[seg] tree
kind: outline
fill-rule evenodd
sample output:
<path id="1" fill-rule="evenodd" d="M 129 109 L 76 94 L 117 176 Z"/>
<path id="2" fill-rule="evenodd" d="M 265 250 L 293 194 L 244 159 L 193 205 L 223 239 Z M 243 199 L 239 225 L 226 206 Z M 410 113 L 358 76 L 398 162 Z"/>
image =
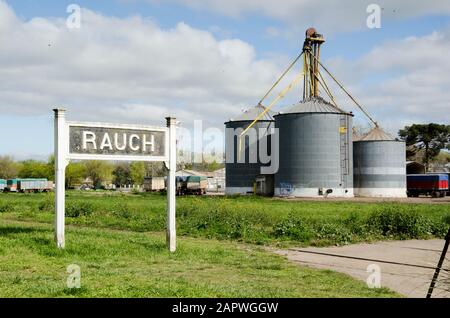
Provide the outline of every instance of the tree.
<path id="1" fill-rule="evenodd" d="M 112 173 L 113 177 L 113 183 L 117 186 L 119 186 L 131 183 L 130 164 L 125 162 L 117 163 Z"/>
<path id="2" fill-rule="evenodd" d="M 85 177 L 90 178 L 92 181 L 95 188 L 101 188 L 103 182 L 111 180 L 112 175 L 113 167 L 112 165 L 106 162 L 102 161 L 86 161 L 84 165 L 85 165 Z"/>
<path id="3" fill-rule="evenodd" d="M 0 156 L 0 179 L 8 179 L 16 177 L 18 173 L 19 168 L 20 168 L 18 164 L 14 161 L 12 157 L 8 156 Z"/>
<path id="4" fill-rule="evenodd" d="M 49 163 L 33 160 L 26 160 L 21 163 L 22 165 L 18 174 L 18 178 L 45 178 L 49 180 L 54 180 L 54 170 L 51 164 Z"/>
<path id="5" fill-rule="evenodd" d="M 146 174 L 145 166 L 144 162 L 132 162 L 130 166 L 130 174 L 133 185 L 134 184 L 142 185 L 144 182 L 145 172 Z"/>
<path id="6" fill-rule="evenodd" d="M 145 170 L 145 176 L 150 177 L 150 176 L 157 177 L 162 177 L 166 175 L 167 173 L 163 162 L 146 162 L 145 164 L 144 162 Z"/>
<path id="7" fill-rule="evenodd" d="M 66 169 L 66 187 L 69 188 L 73 187 L 74 185 L 79 184 L 82 182 L 83 176 L 85 176 L 86 172 L 85 165 L 82 163 L 78 162 L 74 162 L 69 164 Z"/>
<path id="8" fill-rule="evenodd" d="M 407 126 L 403 129 L 399 131 L 399 135 L 409 148 L 409 155 L 413 154 L 420 150 L 424 150 L 424 164 L 428 172 L 429 162 L 438 155 L 442 149 L 450 149 L 450 126 L 432 123 L 429 124 L 414 124 L 411 126 Z"/>

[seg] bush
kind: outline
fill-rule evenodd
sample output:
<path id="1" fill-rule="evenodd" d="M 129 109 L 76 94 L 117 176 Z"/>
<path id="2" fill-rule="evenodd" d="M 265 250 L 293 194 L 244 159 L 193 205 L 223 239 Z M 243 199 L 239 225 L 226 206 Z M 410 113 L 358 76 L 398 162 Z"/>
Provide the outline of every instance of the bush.
<path id="1" fill-rule="evenodd" d="M 313 236 L 311 229 L 307 225 L 303 219 L 290 215 L 285 219 L 275 224 L 273 228 L 273 234 L 278 238 L 287 237 L 296 240 L 305 242 L 310 240 Z"/>
<path id="2" fill-rule="evenodd" d="M 49 195 L 51 194 L 47 195 L 45 199 L 39 203 L 38 208 L 41 211 L 45 211 L 49 212 L 54 211 L 54 195 Z"/>
<path id="3" fill-rule="evenodd" d="M 0 203 L 0 213 L 13 212 L 15 209 L 15 205 L 14 205 L 11 203 L 3 202 L 5 203 Z"/>
<path id="4" fill-rule="evenodd" d="M 124 202 L 117 202 L 119 203 L 115 204 L 114 209 L 110 212 L 114 215 L 121 218 L 127 219 L 131 218 L 133 214 L 128 204 Z"/>
<path id="5" fill-rule="evenodd" d="M 94 210 L 94 209 L 93 205 L 89 202 L 83 201 L 79 201 L 81 202 L 70 202 L 66 204 L 66 216 L 69 217 L 73 217 L 73 218 L 81 216 L 88 216 L 92 214 Z"/>
<path id="6" fill-rule="evenodd" d="M 384 236 L 398 237 L 403 239 L 406 238 L 421 238 L 433 234 L 433 224 L 429 219 L 413 210 L 411 211 L 404 211 L 398 206 L 386 206 L 380 210 L 370 214 L 367 223 L 370 229 L 378 232 Z"/>

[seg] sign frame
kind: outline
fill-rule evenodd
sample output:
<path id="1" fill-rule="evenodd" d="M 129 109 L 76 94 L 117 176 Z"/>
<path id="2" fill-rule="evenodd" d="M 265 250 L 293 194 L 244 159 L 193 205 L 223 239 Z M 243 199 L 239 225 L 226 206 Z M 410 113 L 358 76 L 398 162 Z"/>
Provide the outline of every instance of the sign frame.
<path id="1" fill-rule="evenodd" d="M 149 126 L 125 124 L 117 124 L 93 122 L 66 121 L 67 128 L 70 132 L 70 127 L 87 127 L 120 129 L 145 131 L 154 132 L 165 132 L 165 152 L 164 156 L 149 156 L 141 155 L 137 156 L 133 155 L 114 155 L 92 154 L 82 154 L 70 153 L 70 148 L 67 157 L 73 160 L 94 160 L 117 161 L 132 161 L 155 162 L 163 162 L 168 161 L 169 155 L 169 128 L 163 127 Z"/>
<path id="2" fill-rule="evenodd" d="M 177 122 L 175 118 L 171 117 L 166 117 L 166 127 L 160 127 L 136 125 L 117 124 L 90 122 L 66 121 L 66 111 L 57 107 L 54 111 L 54 144 L 55 166 L 55 241 L 58 248 L 63 249 L 65 246 L 65 172 L 70 160 L 98 160 L 123 161 L 164 162 L 167 169 L 167 216 L 166 239 L 168 249 L 171 253 L 176 251 L 176 182 L 175 178 L 177 154 L 176 129 Z M 107 128 L 139 131 L 153 131 L 164 132 L 164 139 L 165 144 L 163 156 L 127 155 L 82 154 L 70 153 L 70 137 L 69 135 L 70 127 Z"/>

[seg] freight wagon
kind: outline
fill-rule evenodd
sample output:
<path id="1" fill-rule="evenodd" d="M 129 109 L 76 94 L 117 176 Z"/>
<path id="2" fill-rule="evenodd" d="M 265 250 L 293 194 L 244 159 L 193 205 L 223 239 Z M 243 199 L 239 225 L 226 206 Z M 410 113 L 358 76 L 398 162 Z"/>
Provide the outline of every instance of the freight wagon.
<path id="1" fill-rule="evenodd" d="M 0 192 L 4 191 L 4 190 L 6 187 L 6 180 L 2 179 L 0 179 Z"/>
<path id="2" fill-rule="evenodd" d="M 176 191 L 177 195 L 191 195 L 189 194 L 199 195 L 206 194 L 206 190 L 208 185 L 207 178 L 203 176 L 189 176 L 185 177 L 177 176 L 176 179 Z"/>
<path id="3" fill-rule="evenodd" d="M 144 191 L 149 192 L 161 191 L 165 189 L 165 178 L 163 177 L 145 177 L 143 187 Z"/>
<path id="4" fill-rule="evenodd" d="M 420 195 L 430 195 L 434 197 L 444 197 L 449 189 L 449 176 L 446 174 L 415 174 L 411 175 L 407 175 L 407 193 L 409 197 L 417 197 Z"/>
<path id="5" fill-rule="evenodd" d="M 53 182 L 49 181 L 46 179 L 21 179 L 15 178 L 17 179 L 11 179 L 7 180 L 7 184 L 4 191 L 11 192 L 45 192 L 53 190 Z"/>

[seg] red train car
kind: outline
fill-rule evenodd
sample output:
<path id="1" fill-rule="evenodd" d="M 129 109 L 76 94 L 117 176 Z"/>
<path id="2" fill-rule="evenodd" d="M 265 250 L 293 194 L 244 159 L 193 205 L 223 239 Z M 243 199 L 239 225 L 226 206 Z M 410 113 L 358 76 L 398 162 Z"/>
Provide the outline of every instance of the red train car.
<path id="1" fill-rule="evenodd" d="M 407 190 L 408 196 L 417 197 L 420 195 L 430 195 L 434 197 L 444 197 L 449 189 L 449 178 L 448 174 L 415 174 L 411 175 L 407 175 Z"/>

